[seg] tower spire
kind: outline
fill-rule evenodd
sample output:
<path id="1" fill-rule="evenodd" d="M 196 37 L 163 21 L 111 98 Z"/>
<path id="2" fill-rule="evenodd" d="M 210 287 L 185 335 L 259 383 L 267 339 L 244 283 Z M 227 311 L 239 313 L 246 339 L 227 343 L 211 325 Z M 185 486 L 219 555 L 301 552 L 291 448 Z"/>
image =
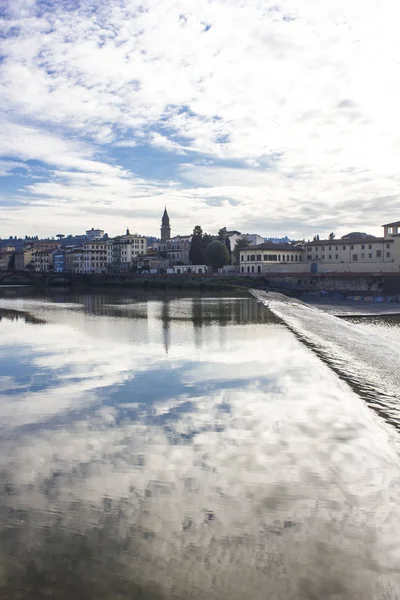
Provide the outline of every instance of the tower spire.
<path id="1" fill-rule="evenodd" d="M 166 206 L 162 217 L 161 226 L 161 241 L 165 241 L 171 238 L 171 232 L 170 221 Z"/>

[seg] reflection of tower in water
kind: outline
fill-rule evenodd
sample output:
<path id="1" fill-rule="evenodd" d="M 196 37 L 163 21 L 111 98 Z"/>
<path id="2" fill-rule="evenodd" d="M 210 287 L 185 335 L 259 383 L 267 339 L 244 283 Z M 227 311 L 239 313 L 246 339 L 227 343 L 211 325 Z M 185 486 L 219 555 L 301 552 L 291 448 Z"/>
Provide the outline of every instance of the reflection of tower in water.
<path id="1" fill-rule="evenodd" d="M 194 331 L 194 341 L 196 348 L 201 348 L 204 342 L 203 337 L 204 313 L 203 299 L 201 297 L 197 298 L 192 298 L 192 320 Z"/>
<path id="2" fill-rule="evenodd" d="M 163 335 L 164 347 L 167 355 L 170 345 L 170 340 L 171 342 L 170 335 L 171 337 L 170 326 L 171 317 L 170 314 L 170 302 L 168 298 L 165 298 L 162 304 L 161 317 Z"/>

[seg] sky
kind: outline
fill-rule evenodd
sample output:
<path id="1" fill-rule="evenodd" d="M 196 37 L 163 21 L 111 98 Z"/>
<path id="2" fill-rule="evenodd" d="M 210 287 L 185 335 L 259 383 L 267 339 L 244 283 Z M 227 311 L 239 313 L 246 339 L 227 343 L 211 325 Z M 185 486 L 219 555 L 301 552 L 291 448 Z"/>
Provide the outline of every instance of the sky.
<path id="1" fill-rule="evenodd" d="M 335 232 L 337 236 L 355 230 L 380 235 L 382 223 L 400 219 L 400 131 L 398 114 L 400 105 L 400 39 L 398 32 L 400 5 L 392 0 L 330 0 L 271 0 L 1 0 L 0 5 L 0 236 L 76 234 L 97 226 L 115 235 L 127 229 L 147 235 L 158 235 L 164 205 L 169 209 L 173 234 L 187 234 L 198 224 L 212 234 L 221 227 L 270 236 L 303 238 Z"/>

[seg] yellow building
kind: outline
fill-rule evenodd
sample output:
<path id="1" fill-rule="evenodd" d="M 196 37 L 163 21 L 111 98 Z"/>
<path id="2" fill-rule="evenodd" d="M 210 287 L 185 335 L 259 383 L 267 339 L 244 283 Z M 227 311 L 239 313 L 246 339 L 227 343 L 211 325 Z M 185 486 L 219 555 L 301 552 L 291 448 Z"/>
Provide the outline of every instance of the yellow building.
<path id="1" fill-rule="evenodd" d="M 346 235 L 339 239 L 318 240 L 305 243 L 305 259 L 309 267 L 309 272 L 320 273 L 328 272 L 381 273 L 399 272 L 400 260 L 400 222 L 384 225 L 384 237 L 378 237 L 356 233 Z"/>
<path id="2" fill-rule="evenodd" d="M 31 264 L 33 259 L 33 250 L 31 249 L 26 249 L 28 250 L 23 250 L 15 254 L 15 262 L 14 267 L 16 271 L 24 270 L 27 266 Z"/>
<path id="3" fill-rule="evenodd" d="M 280 273 L 293 273 L 306 272 L 307 268 L 303 258 L 304 252 L 303 248 L 297 245 L 285 244 L 264 243 L 257 245 L 248 247 L 241 250 L 240 255 L 240 273 L 247 274 Z"/>

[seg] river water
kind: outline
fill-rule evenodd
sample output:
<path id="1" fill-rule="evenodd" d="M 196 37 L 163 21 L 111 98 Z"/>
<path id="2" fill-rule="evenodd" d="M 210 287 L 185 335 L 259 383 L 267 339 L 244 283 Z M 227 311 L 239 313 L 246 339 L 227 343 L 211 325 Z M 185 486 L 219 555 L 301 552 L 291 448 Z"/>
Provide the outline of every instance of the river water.
<path id="1" fill-rule="evenodd" d="M 0 296 L 0 598 L 124 600 L 132 599 L 252 600 L 400 599 L 400 483 L 398 390 L 399 324 L 395 319 L 342 320 L 316 310 L 277 300 L 268 307 L 248 296 L 140 296 L 132 294 L 54 294 L 44 297 L 4 289 Z"/>

